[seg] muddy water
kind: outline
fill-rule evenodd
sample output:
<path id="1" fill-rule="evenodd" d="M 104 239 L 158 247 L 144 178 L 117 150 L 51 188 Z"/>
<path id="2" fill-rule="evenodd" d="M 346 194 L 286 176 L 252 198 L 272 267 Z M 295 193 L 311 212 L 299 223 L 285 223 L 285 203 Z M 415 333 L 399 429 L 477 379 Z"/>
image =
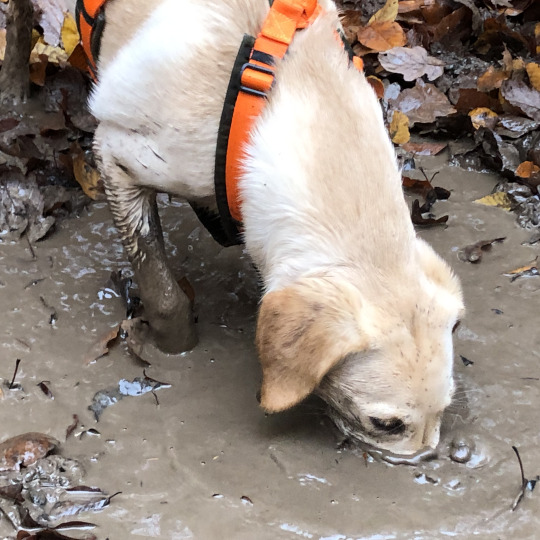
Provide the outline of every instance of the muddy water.
<path id="1" fill-rule="evenodd" d="M 528 478 L 540 475 L 540 340 L 538 328 L 540 276 L 511 280 L 502 274 L 532 261 L 540 247 L 523 245 L 531 234 L 516 227 L 513 216 L 498 209 L 479 206 L 471 201 L 490 192 L 497 178 L 448 168 L 429 160 L 426 167 L 441 170 L 436 183 L 453 191 L 450 201 L 435 204 L 437 214 L 449 213 L 448 227 L 421 232 L 452 265 L 463 280 L 468 313 L 456 336 L 456 370 L 460 388 L 446 419 L 438 458 L 415 466 L 391 465 L 368 458 L 360 451 L 339 448 L 335 430 L 320 412 L 321 404 L 313 400 L 287 413 L 267 418 L 257 407 L 256 396 L 260 375 L 253 345 L 255 312 L 258 294 L 256 274 L 240 248 L 221 249 L 211 241 L 188 209 L 177 203 L 162 202 L 167 242 L 178 276 L 187 275 L 196 292 L 200 343 L 195 350 L 178 358 L 160 358 L 147 369 L 147 375 L 173 386 L 140 396 L 125 398 L 105 411 L 97 424 L 88 408 L 96 391 L 115 386 L 119 380 L 142 376 L 142 368 L 120 344 L 95 363 L 85 365 L 88 349 L 124 316 L 122 301 L 105 288 L 111 271 L 128 266 L 104 203 L 93 204 L 78 218 L 65 221 L 51 237 L 35 246 L 36 260 L 25 245 L 0 245 L 0 377 L 10 379 L 17 357 L 22 360 L 18 379 L 24 390 L 10 392 L 4 387 L 0 405 L 0 439 L 28 431 L 43 431 L 62 441 L 61 454 L 80 460 L 86 471 L 85 483 L 119 494 L 103 512 L 80 516 L 99 525 L 97 538 L 250 539 L 447 538 L 535 538 L 540 532 L 540 491 L 529 491 L 514 513 L 510 508 L 520 488 L 519 468 L 511 445 L 519 447 Z M 458 248 L 477 241 L 503 236 L 507 239 L 491 249 L 477 266 L 459 261 Z M 7 521 L 0 517 L 0 539 L 15 536 Z M 66 430 L 76 413 L 81 424 L 66 442 Z M 55 400 L 48 398 L 35 384 L 47 380 Z M 467 464 L 450 460 L 450 452 L 459 460 L 469 447 L 473 451 Z M 474 363 L 465 367 L 460 354 Z M 461 439 L 468 447 L 456 447 Z"/>

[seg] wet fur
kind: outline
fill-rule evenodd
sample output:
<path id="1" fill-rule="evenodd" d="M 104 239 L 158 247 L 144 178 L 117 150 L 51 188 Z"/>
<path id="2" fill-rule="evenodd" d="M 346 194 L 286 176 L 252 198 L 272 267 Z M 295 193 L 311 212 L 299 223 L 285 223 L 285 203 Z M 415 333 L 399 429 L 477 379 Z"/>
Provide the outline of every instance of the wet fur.
<path id="1" fill-rule="evenodd" d="M 351 66 L 333 31 L 340 24 L 333 2 L 324 1 L 328 13 L 296 37 L 285 60 L 277 66 L 277 81 L 246 151 L 245 174 L 241 182 L 246 247 L 261 273 L 265 287 L 257 327 L 257 344 L 263 370 L 261 405 L 271 413 L 289 408 L 315 390 L 329 403 L 338 426 L 347 434 L 396 452 L 409 453 L 437 444 L 441 416 L 453 393 L 451 329 L 463 310 L 460 286 L 446 264 L 415 234 L 401 188 L 401 177 L 376 98 L 366 79 Z M 225 91 L 242 34 L 256 32 L 268 8 L 268 0 L 160 0 L 151 6 L 140 0 L 114 0 L 107 9 L 107 23 L 99 69 L 100 82 L 91 99 L 91 109 L 101 122 L 95 137 L 111 208 L 141 286 L 151 325 L 168 350 L 178 345 L 169 339 L 179 323 L 190 325 L 185 304 L 166 265 L 153 199 L 154 190 L 170 192 L 214 210 L 213 172 L 216 135 Z M 373 428 L 370 418 L 400 418 L 408 425 L 403 433 L 383 433 Z M 193 336 L 189 333 L 179 348 L 193 346 Z"/>

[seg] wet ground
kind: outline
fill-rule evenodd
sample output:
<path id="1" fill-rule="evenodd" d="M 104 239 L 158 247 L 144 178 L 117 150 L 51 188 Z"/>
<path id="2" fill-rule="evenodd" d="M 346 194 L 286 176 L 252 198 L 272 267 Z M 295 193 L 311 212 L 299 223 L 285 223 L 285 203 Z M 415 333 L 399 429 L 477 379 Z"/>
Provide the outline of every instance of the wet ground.
<path id="1" fill-rule="evenodd" d="M 435 203 L 436 215 L 449 214 L 448 227 L 420 231 L 451 264 L 462 279 L 468 312 L 456 335 L 456 372 L 460 387 L 454 404 L 448 412 L 438 458 L 415 466 L 383 464 L 357 450 L 339 447 L 339 438 L 315 400 L 286 413 L 267 418 L 258 407 L 256 399 L 260 374 L 253 344 L 258 289 L 256 273 L 240 248 L 222 249 L 211 240 L 187 208 L 176 202 L 161 201 L 167 241 L 178 277 L 187 276 L 195 290 L 200 342 L 195 350 L 178 358 L 160 358 L 145 370 L 148 376 L 171 385 L 137 397 L 125 397 L 104 411 L 98 423 L 88 408 L 97 392 L 143 376 L 143 368 L 120 341 L 107 355 L 88 365 L 86 361 L 93 346 L 125 318 L 123 302 L 106 287 L 111 272 L 128 266 L 105 203 L 93 203 L 77 218 L 62 221 L 54 234 L 34 246 L 35 260 L 26 244 L 0 244 L 0 379 L 10 381 L 17 358 L 21 360 L 17 381 L 23 389 L 9 390 L 3 384 L 0 399 L 0 439 L 30 431 L 44 432 L 60 440 L 60 455 L 79 461 L 85 472 L 82 483 L 118 494 L 103 511 L 76 516 L 99 525 L 94 532 L 99 539 L 151 538 L 174 539 L 316 539 L 471 538 L 538 538 L 540 534 L 540 488 L 529 490 L 515 511 L 510 510 L 522 484 L 513 445 L 519 448 L 527 478 L 540 474 L 540 341 L 539 322 L 540 276 L 521 277 L 513 281 L 503 274 L 530 262 L 540 253 L 540 245 L 526 245 L 532 233 L 517 227 L 512 213 L 472 203 L 490 192 L 498 179 L 489 175 L 465 172 L 427 160 L 426 169 L 441 170 L 434 183 L 453 191 L 449 201 Z M 459 249 L 474 242 L 506 236 L 506 241 L 494 245 L 478 265 L 459 260 Z M 450 448 L 450 441 L 462 440 L 473 452 L 467 464 L 458 462 L 462 449 Z M 15 538 L 15 531 L 0 512 L 0 538 Z M 54 400 L 35 385 L 45 380 Z M 80 424 L 65 440 L 75 413 Z"/>

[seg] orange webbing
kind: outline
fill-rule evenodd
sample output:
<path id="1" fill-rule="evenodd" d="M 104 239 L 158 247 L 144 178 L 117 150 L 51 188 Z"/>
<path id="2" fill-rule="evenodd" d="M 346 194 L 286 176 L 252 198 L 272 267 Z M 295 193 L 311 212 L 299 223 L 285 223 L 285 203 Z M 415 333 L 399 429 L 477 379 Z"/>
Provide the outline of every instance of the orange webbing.
<path id="1" fill-rule="evenodd" d="M 254 121 L 264 108 L 266 101 L 266 94 L 270 89 L 274 79 L 273 68 L 252 58 L 244 69 L 241 78 L 241 83 L 248 91 L 241 89 L 238 95 L 230 129 L 226 163 L 226 184 L 227 200 L 231 216 L 236 222 L 241 222 L 240 197 L 238 186 L 238 180 L 242 171 L 242 159 L 244 150 L 249 140 Z M 263 26 L 256 39 L 253 51 L 258 51 L 277 58 L 283 58 L 297 30 L 307 26 L 323 11 L 316 0 L 274 0 Z M 249 65 L 264 67 L 264 73 L 255 69 Z M 249 92 L 249 89 L 259 91 L 258 95 Z"/>
<path id="2" fill-rule="evenodd" d="M 88 65 L 91 76 L 96 80 L 96 71 L 97 67 L 96 60 L 93 56 L 91 46 L 91 42 L 93 27 L 86 19 L 83 10 L 84 10 L 90 19 L 94 19 L 101 9 L 107 0 L 83 0 L 82 5 L 79 11 L 78 23 L 80 35 L 81 43 L 88 60 Z"/>

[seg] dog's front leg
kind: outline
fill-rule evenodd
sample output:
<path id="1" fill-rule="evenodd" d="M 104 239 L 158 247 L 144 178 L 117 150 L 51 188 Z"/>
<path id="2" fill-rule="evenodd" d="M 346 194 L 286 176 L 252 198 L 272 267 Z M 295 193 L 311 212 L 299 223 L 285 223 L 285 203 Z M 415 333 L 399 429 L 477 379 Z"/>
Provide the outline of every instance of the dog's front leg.
<path id="1" fill-rule="evenodd" d="M 102 169 L 107 197 L 113 216 L 134 271 L 136 280 L 140 289 L 140 296 L 144 306 L 144 314 L 149 323 L 157 346 L 165 353 L 179 353 L 193 348 L 197 341 L 193 320 L 191 303 L 174 278 L 168 265 L 164 247 L 162 231 L 154 191 L 134 185 L 128 169 L 121 164 L 103 160 Z"/>

